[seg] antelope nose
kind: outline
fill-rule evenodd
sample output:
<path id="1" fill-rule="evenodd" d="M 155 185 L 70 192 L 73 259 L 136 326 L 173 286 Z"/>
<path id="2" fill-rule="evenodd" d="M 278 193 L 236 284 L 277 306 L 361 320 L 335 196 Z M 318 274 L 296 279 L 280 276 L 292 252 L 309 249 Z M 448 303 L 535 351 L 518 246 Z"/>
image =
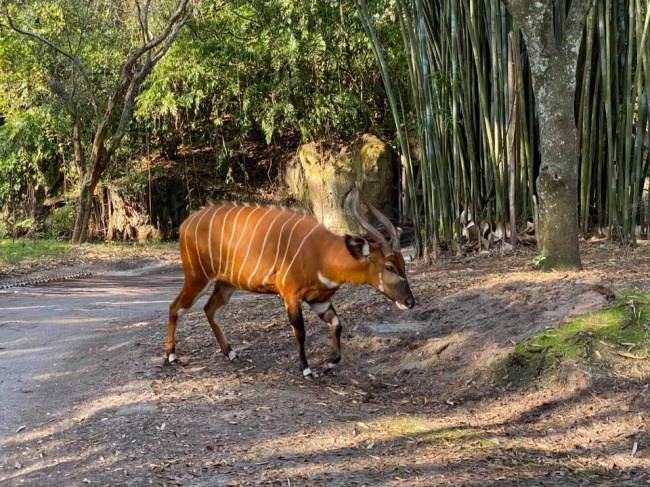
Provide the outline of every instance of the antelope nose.
<path id="1" fill-rule="evenodd" d="M 415 305 L 415 301 L 413 297 L 411 296 L 406 299 L 406 304 L 409 309 L 412 309 Z"/>

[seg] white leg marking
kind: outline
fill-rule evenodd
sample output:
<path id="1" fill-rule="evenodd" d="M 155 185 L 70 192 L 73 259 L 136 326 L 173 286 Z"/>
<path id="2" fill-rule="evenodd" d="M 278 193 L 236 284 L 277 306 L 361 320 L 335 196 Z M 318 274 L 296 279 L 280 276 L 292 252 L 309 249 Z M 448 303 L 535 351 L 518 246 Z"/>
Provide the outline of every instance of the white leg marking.
<path id="1" fill-rule="evenodd" d="M 322 315 L 328 310 L 332 303 L 328 302 L 323 302 L 321 303 L 312 303 L 311 306 L 312 308 L 317 314 Z"/>
<path id="2" fill-rule="evenodd" d="M 195 240 L 196 254 L 201 268 L 204 276 L 208 277 L 208 276 L 203 265 L 200 252 L 199 245 L 198 233 L 201 222 L 206 215 L 207 215 L 209 211 L 203 210 L 203 215 L 199 219 L 196 225 L 194 234 L 195 236 Z"/>
<path id="3" fill-rule="evenodd" d="M 233 350 L 231 350 L 228 356 L 229 360 L 232 361 L 237 357 L 237 353 Z"/>
<path id="4" fill-rule="evenodd" d="M 223 209 L 227 207 L 223 205 L 218 207 L 218 208 L 213 214 L 211 218 L 208 233 L 208 245 L 210 260 L 211 265 L 212 275 L 215 275 L 216 271 L 214 267 L 213 259 L 212 246 L 212 228 L 216 215 Z"/>
<path id="5" fill-rule="evenodd" d="M 244 226 L 240 234 L 240 236 L 233 252 L 233 256 L 230 275 L 230 282 L 233 282 L 233 278 L 235 261 L 236 254 L 240 244 L 245 235 L 246 230 L 249 220 L 253 214 L 261 208 L 256 208 L 250 211 L 245 221 Z M 242 263 L 240 266 L 240 273 L 243 266 Z M 250 237 L 251 242 L 253 237 Z"/>
<path id="6" fill-rule="evenodd" d="M 340 284 L 327 278 L 319 271 L 318 270 L 317 274 L 319 281 L 325 285 L 328 289 L 332 289 L 336 288 L 340 286 Z"/>
<path id="7" fill-rule="evenodd" d="M 337 327 L 340 325 L 340 321 L 338 317 L 336 315 L 332 320 L 330 324 L 331 327 Z"/>
<path id="8" fill-rule="evenodd" d="M 272 208 L 267 208 L 267 210 L 260 218 L 254 228 L 249 239 L 249 244 L 243 261 L 240 267 L 238 275 L 237 280 L 238 285 L 241 286 L 241 276 L 249 255 L 252 245 L 255 241 L 255 236 L 256 232 L 262 221 L 272 210 Z M 266 238 L 259 253 L 261 258 L 266 240 Z M 250 277 L 247 285 L 250 287 Z M 258 264 L 259 266 L 259 259 Z"/>
<path id="9" fill-rule="evenodd" d="M 338 364 L 334 363 L 328 363 L 327 366 L 329 369 L 336 369 L 338 366 Z"/>
<path id="10" fill-rule="evenodd" d="M 219 245 L 220 253 L 219 262 L 218 275 L 222 274 L 221 273 L 221 269 L 223 260 L 223 240 L 225 228 L 226 223 L 229 215 L 236 207 L 237 206 L 233 206 L 225 215 L 223 220 L 222 225 L 220 236 L 220 241 Z M 226 264 L 226 269 L 227 267 L 227 262 Z"/>
<path id="11" fill-rule="evenodd" d="M 280 245 L 284 228 L 296 215 L 295 213 L 292 213 L 289 219 L 287 219 L 280 229 L 278 233 L 278 240 L 276 250 L 276 254 L 275 259 L 273 263 L 268 270 L 266 275 L 263 280 L 263 284 L 268 280 L 271 274 L 274 270 L 279 257 L 280 249 Z"/>
<path id="12" fill-rule="evenodd" d="M 175 353 L 171 353 L 168 357 L 168 363 L 177 362 L 177 357 Z"/>
<path id="13" fill-rule="evenodd" d="M 310 369 L 311 368 L 307 368 L 303 370 L 303 376 L 305 376 L 305 377 L 309 375 L 312 375 L 312 373 Z"/>

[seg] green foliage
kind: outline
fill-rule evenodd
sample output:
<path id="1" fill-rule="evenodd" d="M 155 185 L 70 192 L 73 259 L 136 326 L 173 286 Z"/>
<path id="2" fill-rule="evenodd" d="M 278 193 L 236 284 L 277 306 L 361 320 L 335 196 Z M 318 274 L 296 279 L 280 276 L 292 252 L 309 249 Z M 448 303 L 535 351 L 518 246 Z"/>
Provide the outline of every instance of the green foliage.
<path id="1" fill-rule="evenodd" d="M 537 268 L 541 267 L 547 257 L 547 254 L 545 249 L 541 249 L 543 250 L 537 254 L 533 259 L 533 265 Z"/>
<path id="2" fill-rule="evenodd" d="M 67 238 L 71 237 L 76 211 L 76 204 L 70 200 L 64 206 L 52 210 L 45 219 L 42 226 L 42 232 L 44 236 L 51 238 Z"/>
<path id="3" fill-rule="evenodd" d="M 185 125 L 206 140 L 211 140 L 215 134 L 236 131 L 241 139 L 262 135 L 268 144 L 277 136 L 296 133 L 304 140 L 327 135 L 346 136 L 364 128 L 371 122 L 368 115 L 381 109 L 383 95 L 374 75 L 373 62 L 354 6 L 348 2 L 328 1 L 298 2 L 252 0 L 219 8 L 207 3 L 203 5 L 201 13 L 148 80 L 145 89 L 138 98 L 137 117 L 161 136 Z M 393 35 L 397 38 L 396 24 L 392 24 Z"/>

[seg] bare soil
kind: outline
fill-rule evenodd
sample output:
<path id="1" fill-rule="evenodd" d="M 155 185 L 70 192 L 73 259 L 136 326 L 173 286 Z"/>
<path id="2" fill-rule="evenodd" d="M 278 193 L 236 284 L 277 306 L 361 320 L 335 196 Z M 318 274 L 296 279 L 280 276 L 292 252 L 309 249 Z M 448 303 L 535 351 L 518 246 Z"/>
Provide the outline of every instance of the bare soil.
<path id="1" fill-rule="evenodd" d="M 504 258 L 482 257 L 429 264 L 409 264 L 409 278 L 419 306 L 403 313 L 372 289 L 346 287 L 333 298 L 344 326 L 342 367 L 333 375 L 321 375 L 313 383 L 301 379 L 293 336 L 280 299 L 272 296 L 254 296 L 230 303 L 220 320 L 240 358 L 232 364 L 221 355 L 201 309 L 188 313 L 178 329 L 179 366 L 162 367 L 162 354 L 166 331 L 165 319 L 107 327 L 104 338 L 70 370 L 88 375 L 81 403 L 63 405 L 6 440 L 0 466 L 0 485 L 152 485 L 417 486 L 449 485 L 480 486 L 638 486 L 650 484 L 650 373 L 650 364 L 639 359 L 630 367 L 594 370 L 577 363 L 564 363 L 554 378 L 540 377 L 524 384 L 496 382 L 489 365 L 512 351 L 513 344 L 537 330 L 603 306 L 624 289 L 650 290 L 650 248 L 623 249 L 605 244 L 583 244 L 583 272 L 542 273 L 532 268 L 533 254 L 525 251 Z M 320 370 L 329 352 L 328 330 L 312 312 L 305 312 L 311 370 Z"/>

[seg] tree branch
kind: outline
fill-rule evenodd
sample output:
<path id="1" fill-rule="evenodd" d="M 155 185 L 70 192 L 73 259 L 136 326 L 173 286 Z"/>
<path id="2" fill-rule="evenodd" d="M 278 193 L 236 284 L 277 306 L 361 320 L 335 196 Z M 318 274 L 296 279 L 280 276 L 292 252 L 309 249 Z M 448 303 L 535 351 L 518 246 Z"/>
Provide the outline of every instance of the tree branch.
<path id="1" fill-rule="evenodd" d="M 148 54 L 159 45 L 168 39 L 171 33 L 175 36 L 182 25 L 178 26 L 179 21 L 185 12 L 186 16 L 179 22 L 185 23 L 193 11 L 191 4 L 187 13 L 188 0 L 178 0 L 176 9 L 165 25 L 162 32 L 154 39 L 147 42 L 130 54 L 123 66 L 115 90 L 109 100 L 103 117 L 99 122 L 95 137 L 94 152 L 99 150 L 98 142 L 103 143 L 107 136 L 107 131 L 113 118 L 120 99 L 124 96 L 124 104 L 126 105 L 131 92 L 135 98 L 137 92 L 132 89 L 133 82 L 137 75 L 132 73 L 134 67 L 144 54 Z M 122 115 L 118 124 L 118 132 L 123 124 L 122 132 L 126 126 L 122 122 L 125 114 L 123 106 Z M 149 55 L 145 62 L 145 66 L 154 62 Z M 157 60 L 168 50 L 163 47 Z M 143 17 L 142 22 L 146 26 L 149 20 Z M 148 0 L 143 11 L 148 13 Z M 113 140 L 119 142 L 120 137 L 113 136 Z"/>
<path id="2" fill-rule="evenodd" d="M 96 102 L 92 86 L 86 69 L 77 57 L 61 48 L 52 42 L 40 35 L 36 33 L 17 27 L 14 23 L 9 13 L 8 6 L 6 0 L 1 0 L 4 13 L 10 29 L 17 33 L 31 38 L 49 47 L 72 62 L 80 71 L 88 87 L 92 105 L 96 109 Z"/>
<path id="3" fill-rule="evenodd" d="M 566 21 L 566 25 L 562 40 L 570 49 L 575 44 L 580 42 L 584 28 L 587 15 L 594 4 L 594 0 L 573 0 Z"/>

